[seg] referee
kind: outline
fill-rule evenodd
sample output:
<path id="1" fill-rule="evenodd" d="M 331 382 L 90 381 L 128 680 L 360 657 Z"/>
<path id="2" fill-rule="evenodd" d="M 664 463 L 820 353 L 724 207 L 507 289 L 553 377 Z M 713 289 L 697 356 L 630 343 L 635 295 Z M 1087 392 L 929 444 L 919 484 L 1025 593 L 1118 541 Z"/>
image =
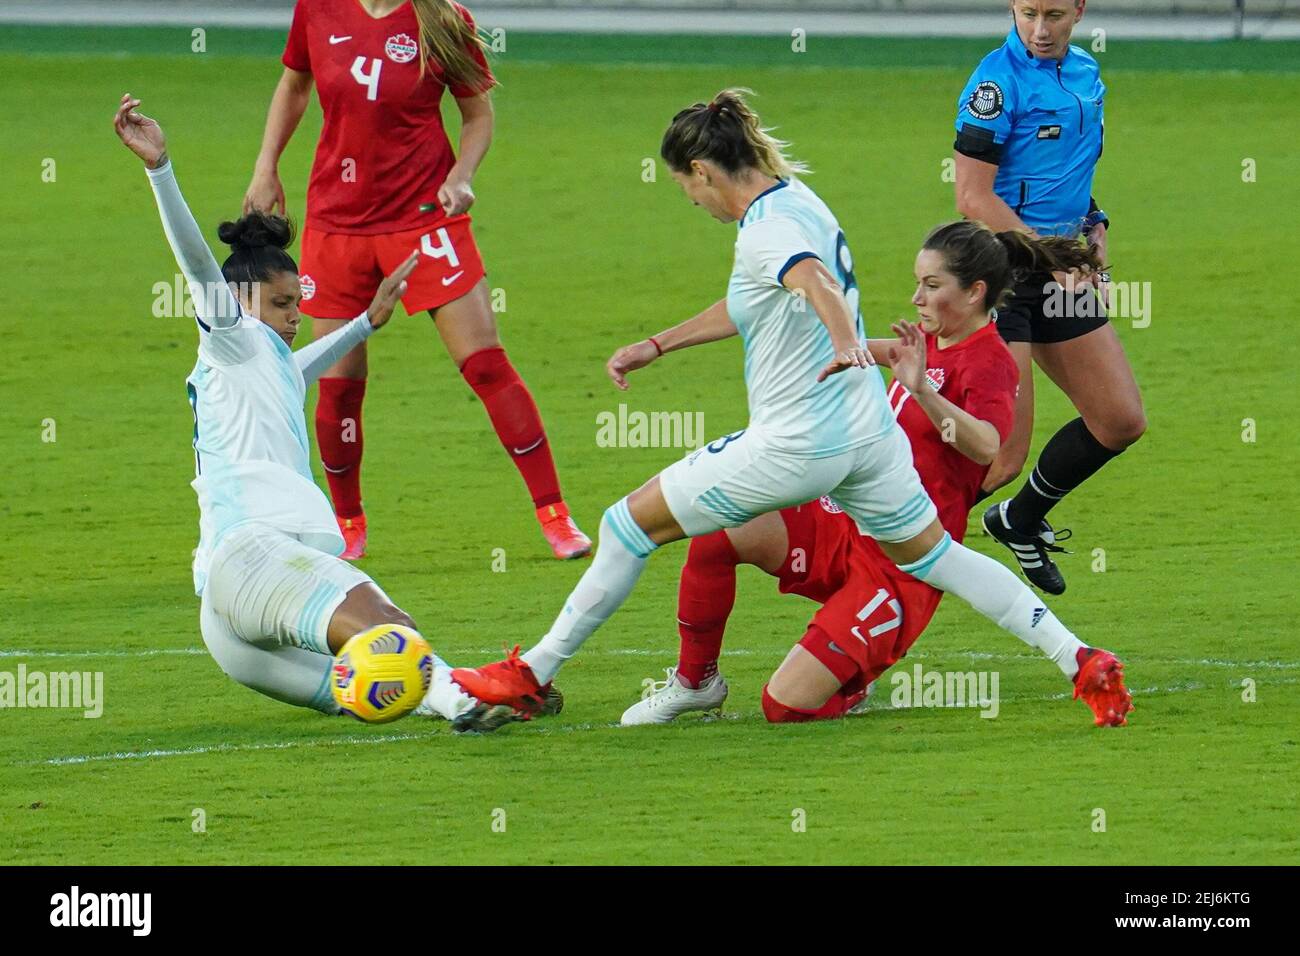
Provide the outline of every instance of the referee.
<path id="1" fill-rule="evenodd" d="M 1108 220 L 1091 194 L 1095 166 L 1102 153 L 1105 89 L 1094 57 L 1069 42 L 1074 27 L 1083 17 L 1086 0 L 1010 0 L 1013 25 L 1003 45 L 981 60 L 958 100 L 954 146 L 957 211 L 998 231 L 1021 230 L 1037 235 L 1085 236 L 1106 263 Z M 1140 392 L 1118 337 L 1107 316 L 1109 274 L 1090 275 L 1032 274 L 1016 285 L 1006 306 L 997 310 L 997 325 L 1020 367 L 1020 384 L 1013 431 L 993 464 L 984 485 L 986 494 L 1014 480 L 1024 467 L 1033 433 L 1033 360 L 1070 399 L 1080 415 L 1058 430 L 1046 444 L 1026 483 L 1012 499 L 990 506 L 982 520 L 988 533 L 1011 549 L 1028 581 L 1049 594 L 1062 594 L 1066 583 L 1048 552 L 1062 551 L 1045 517 L 1052 507 L 1140 437 L 1147 428 Z"/>

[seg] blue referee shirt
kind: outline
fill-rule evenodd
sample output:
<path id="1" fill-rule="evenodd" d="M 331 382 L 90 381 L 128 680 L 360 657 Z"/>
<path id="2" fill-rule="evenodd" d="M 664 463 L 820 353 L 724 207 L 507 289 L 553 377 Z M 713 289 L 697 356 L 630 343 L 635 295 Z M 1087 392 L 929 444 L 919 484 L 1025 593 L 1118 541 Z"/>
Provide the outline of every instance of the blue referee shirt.
<path id="1" fill-rule="evenodd" d="M 1013 24 L 1004 44 L 982 60 L 968 81 L 957 103 L 955 150 L 973 158 L 999 166 L 993 190 L 1029 226 L 1041 234 L 1076 235 L 1089 212 L 1093 175 L 1103 147 L 1105 89 L 1096 60 L 1081 48 L 1071 44 L 1062 60 L 1036 58 L 1023 44 Z"/>

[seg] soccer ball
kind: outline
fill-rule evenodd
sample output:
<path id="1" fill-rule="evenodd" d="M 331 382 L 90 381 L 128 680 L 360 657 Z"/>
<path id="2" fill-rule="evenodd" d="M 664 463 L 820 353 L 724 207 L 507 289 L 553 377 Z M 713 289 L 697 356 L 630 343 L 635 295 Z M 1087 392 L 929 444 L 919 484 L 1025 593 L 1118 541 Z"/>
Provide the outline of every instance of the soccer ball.
<path id="1" fill-rule="evenodd" d="M 368 723 L 383 723 L 395 720 L 411 712 L 423 699 L 431 683 L 433 672 L 433 653 L 428 643 L 416 630 L 400 625 L 385 624 L 368 629 L 351 637 L 334 660 L 330 680 L 333 697 L 345 713 Z"/>

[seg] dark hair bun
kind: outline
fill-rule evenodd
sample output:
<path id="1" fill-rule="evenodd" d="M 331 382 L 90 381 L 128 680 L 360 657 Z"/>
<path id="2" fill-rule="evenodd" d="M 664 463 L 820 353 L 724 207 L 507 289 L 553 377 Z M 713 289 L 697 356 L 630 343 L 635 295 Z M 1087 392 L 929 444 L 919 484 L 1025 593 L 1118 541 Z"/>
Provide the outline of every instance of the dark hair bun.
<path id="1" fill-rule="evenodd" d="M 269 247 L 284 249 L 292 242 L 294 230 L 291 222 L 286 217 L 254 210 L 236 221 L 222 222 L 218 228 L 218 235 L 221 241 L 231 246 L 233 251 L 248 250 Z"/>

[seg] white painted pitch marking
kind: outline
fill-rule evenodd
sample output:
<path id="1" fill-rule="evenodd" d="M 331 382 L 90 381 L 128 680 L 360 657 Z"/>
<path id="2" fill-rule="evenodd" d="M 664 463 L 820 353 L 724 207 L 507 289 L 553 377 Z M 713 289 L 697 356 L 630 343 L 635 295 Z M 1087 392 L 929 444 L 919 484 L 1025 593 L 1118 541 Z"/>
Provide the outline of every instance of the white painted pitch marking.
<path id="1" fill-rule="evenodd" d="M 42 651 L 31 649 L 0 649 L 0 658 L 123 658 L 165 656 L 208 656 L 207 650 L 202 647 L 156 649 L 88 651 Z M 1282 669 L 1300 669 L 1300 661 L 1262 660 L 1234 660 L 1203 658 L 1157 658 L 1139 656 L 1122 658 L 1128 668 L 1145 664 L 1231 668 Z M 1040 655 L 1025 653 L 1011 654 L 966 650 L 948 650 L 939 654 L 923 651 L 908 653 L 906 660 L 963 658 L 1009 662 L 1046 660 Z M 671 649 L 604 648 L 584 648 L 584 656 L 604 655 L 645 657 L 656 656 L 671 656 Z M 770 653 L 753 649 L 723 647 L 723 659 L 732 656 L 753 656 Z M 501 653 L 501 648 L 479 648 L 471 653 L 487 656 Z M 779 651 L 772 651 L 773 657 L 778 656 Z"/>
<path id="2" fill-rule="evenodd" d="M 58 757 L 26 762 L 25 765 L 65 766 L 110 761 L 159 759 L 216 753 L 233 753 L 335 746 L 374 745 L 450 736 L 446 733 L 435 731 L 431 733 L 415 733 L 327 738 L 303 741 L 256 742 L 237 744 L 222 744 L 181 749 L 136 751 Z M 516 732 L 545 735 L 557 735 L 620 727 L 618 723 L 589 722 L 581 724 L 547 726 L 544 721 L 527 729 L 519 728 Z M 1148 696 L 1177 694 L 1211 689 L 1207 685 L 1194 682 L 1185 682 L 1176 685 L 1161 687 L 1152 686 L 1133 690 L 1134 698 L 1139 700 Z M 999 701 L 1004 703 L 1039 702 L 1053 702 L 1071 699 L 1070 691 L 1043 695 L 1000 695 Z M 870 712 L 926 708 L 895 708 L 890 705 L 869 706 Z M 722 721 L 743 720 L 745 716 L 734 711 L 721 716 Z M 1300 679 L 1283 678 L 1269 683 L 1292 685 L 1300 683 Z M 889 691 L 883 688 L 870 699 L 884 699 Z M 471 739 L 489 735 L 463 735 Z M 1235 685 L 1229 685 L 1224 689 L 1235 689 Z"/>

